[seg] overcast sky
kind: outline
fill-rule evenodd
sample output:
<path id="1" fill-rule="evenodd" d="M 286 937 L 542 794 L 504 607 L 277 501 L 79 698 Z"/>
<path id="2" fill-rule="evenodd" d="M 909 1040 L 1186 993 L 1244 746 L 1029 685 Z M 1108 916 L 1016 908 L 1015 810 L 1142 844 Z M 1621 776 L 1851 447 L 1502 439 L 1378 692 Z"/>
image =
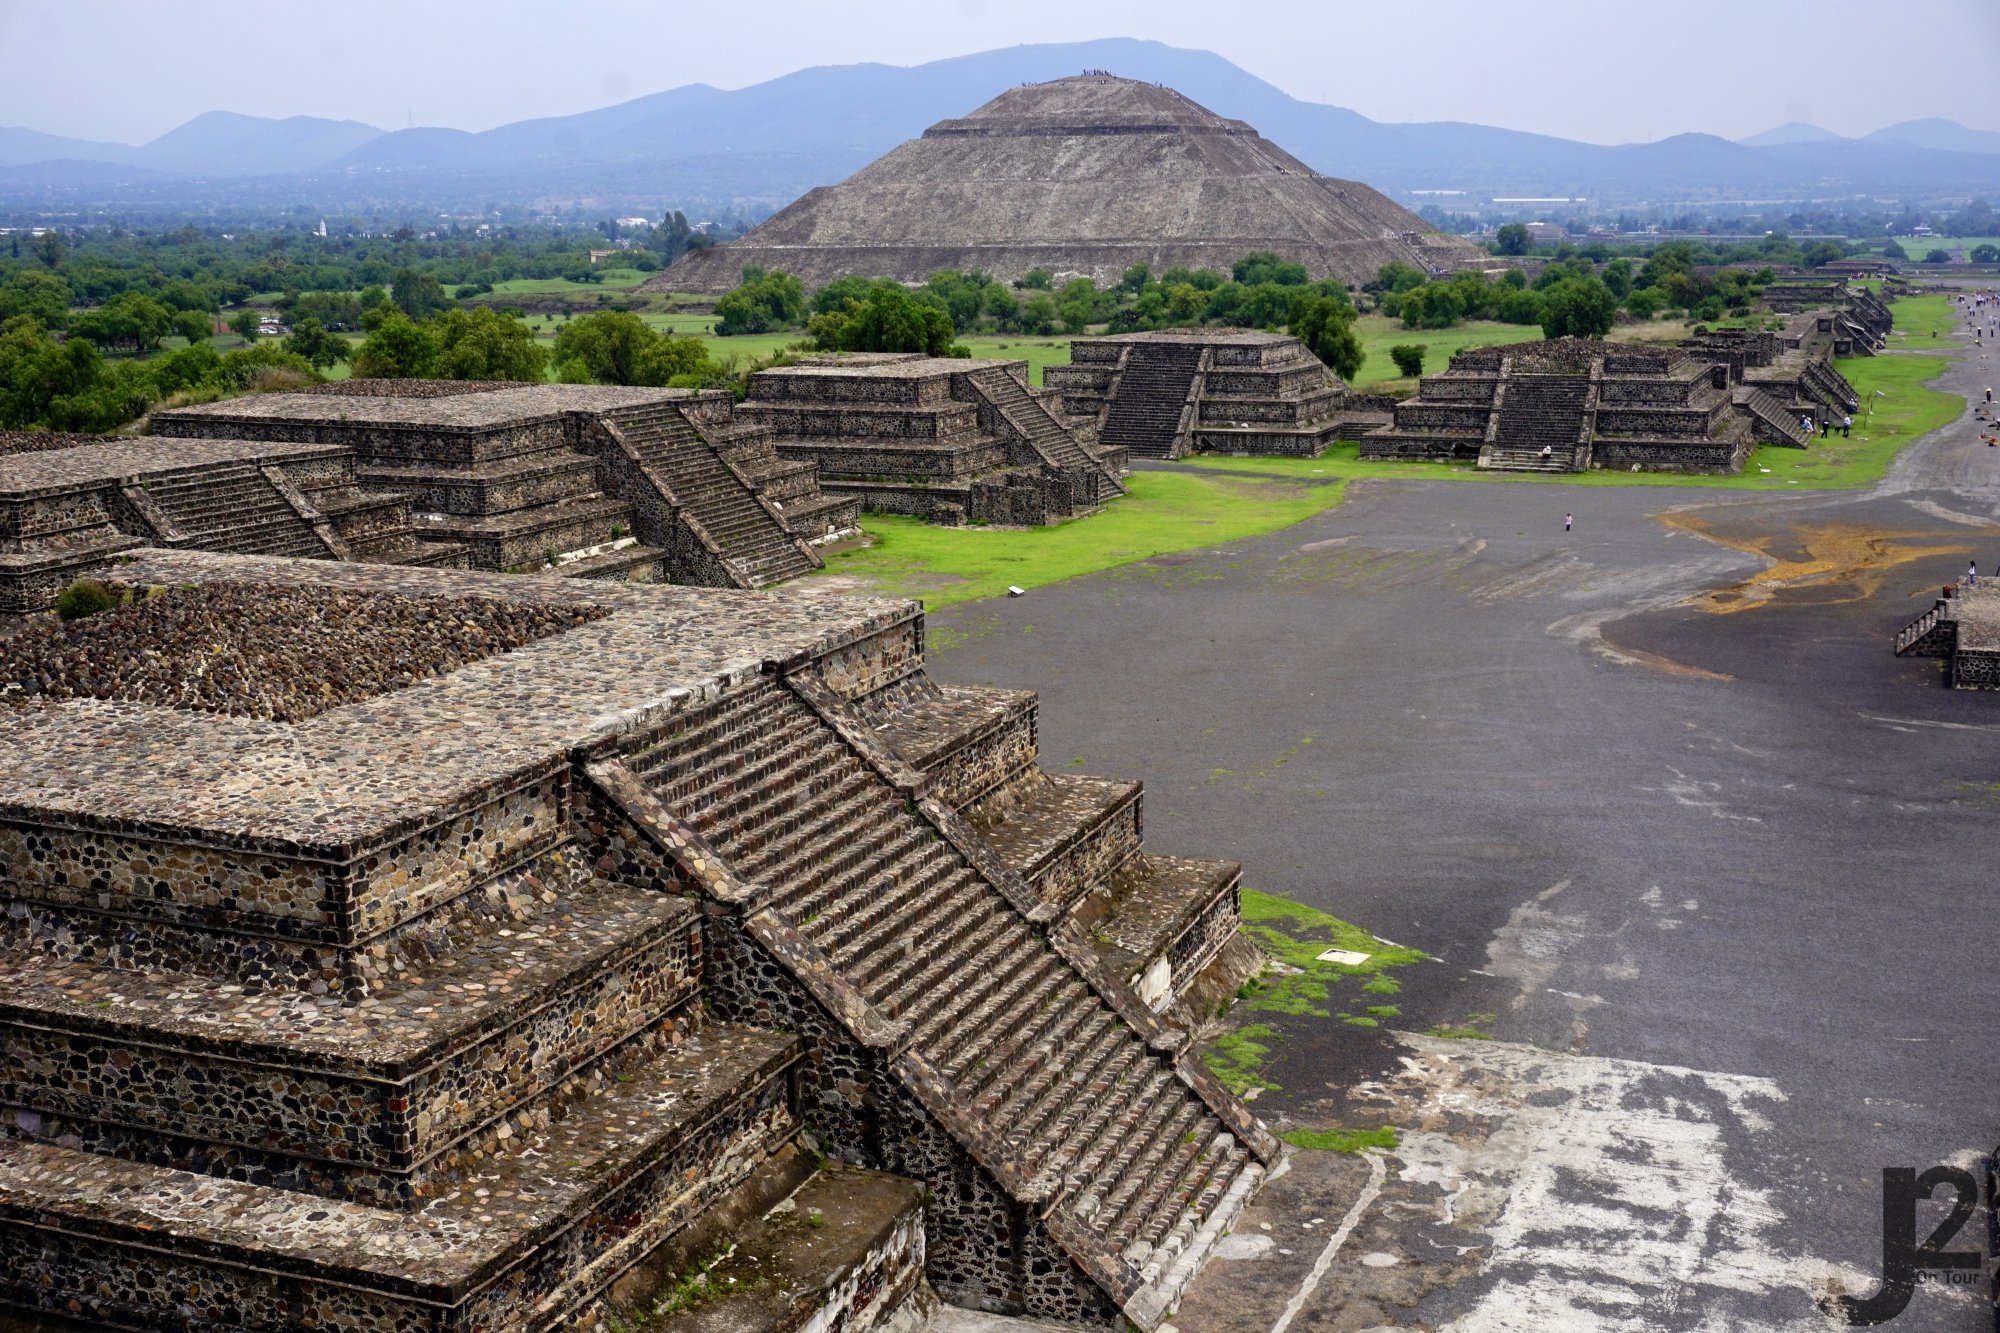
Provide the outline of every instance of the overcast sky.
<path id="1" fill-rule="evenodd" d="M 414 123 L 477 130 L 524 118 L 572 113 L 695 81 L 732 89 L 808 66 L 876 61 L 904 65 L 1021 43 L 1126 36 L 1212 50 L 1297 97 L 1348 107 L 1381 121 L 1464 120 L 1605 143 L 1651 140 L 1691 130 L 1737 138 L 1795 119 L 1856 135 L 1902 120 L 1935 115 L 1999 130 L 2000 0 L 1516 0 L 821 0 L 595 0 L 247 2 L 243 0 L 0 0 L 0 123 L 90 139 L 142 143 L 207 110 L 356 119 L 387 129 Z M 968 109 L 993 90 L 969 90 Z"/>

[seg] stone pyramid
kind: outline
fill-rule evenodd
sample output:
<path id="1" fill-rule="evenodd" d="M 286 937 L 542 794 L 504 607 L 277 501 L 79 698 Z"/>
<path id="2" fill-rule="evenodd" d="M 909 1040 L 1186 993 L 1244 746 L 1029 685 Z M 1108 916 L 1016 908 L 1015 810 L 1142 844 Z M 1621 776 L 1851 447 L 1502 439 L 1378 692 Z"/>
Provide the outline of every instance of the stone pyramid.
<path id="1" fill-rule="evenodd" d="M 736 243 L 690 254 L 645 285 L 652 291 L 722 292 L 735 286 L 746 264 L 785 269 L 813 288 L 850 274 L 920 282 L 939 269 L 979 270 L 1009 282 L 1034 269 L 1113 282 L 1133 263 L 1227 269 L 1247 252 L 1267 250 L 1304 265 L 1312 276 L 1359 284 L 1392 259 L 1439 272 L 1484 257 L 1470 243 L 1438 232 L 1367 185 L 1321 176 L 1240 121 L 1222 118 L 1170 88 L 1101 74 L 1088 74 L 1009 90 L 962 119 L 941 121 L 837 185 L 813 189 Z"/>

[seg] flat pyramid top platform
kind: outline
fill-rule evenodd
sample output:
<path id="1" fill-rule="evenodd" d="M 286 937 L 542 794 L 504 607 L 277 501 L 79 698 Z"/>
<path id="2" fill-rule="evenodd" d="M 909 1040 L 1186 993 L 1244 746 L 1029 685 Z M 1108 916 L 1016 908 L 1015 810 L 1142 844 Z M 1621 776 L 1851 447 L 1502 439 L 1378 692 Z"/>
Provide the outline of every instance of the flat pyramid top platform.
<path id="1" fill-rule="evenodd" d="M 1180 128 L 1201 132 L 1256 133 L 1246 122 L 1223 118 L 1170 87 L 1106 75 L 1083 75 L 1010 89 L 961 119 L 941 121 L 924 132 L 927 138 L 966 132 L 1005 133 L 1043 132 L 1055 125 L 1083 132 L 1141 128 Z"/>
<path id="2" fill-rule="evenodd" d="M 586 613 L 584 622 L 292 722 L 115 697 L 48 698 L 0 688 L 0 812 L 37 822 L 37 811 L 134 830 L 200 831 L 334 856 L 415 826 L 507 775 L 541 770 L 579 746 L 643 726 L 762 672 L 764 663 L 823 653 L 922 614 L 916 603 L 799 591 L 777 594 L 152 549 L 136 551 L 110 575 L 134 585 L 195 593 L 219 585 L 386 594 L 408 600 L 414 616 L 449 616 L 455 598 Z M 378 653 L 366 631 L 340 645 L 357 660 Z"/>
<path id="3" fill-rule="evenodd" d="M 485 429 L 572 412 L 602 412 L 661 401 L 690 399 L 693 390 L 641 387 L 495 382 L 478 390 L 433 396 L 302 392 L 256 394 L 156 413 L 157 418 L 206 421 L 253 420 L 373 424 L 441 428 Z"/>
<path id="4" fill-rule="evenodd" d="M 1392 259 L 1437 272 L 1483 257 L 1468 241 L 1441 233 L 1366 185 L 1320 175 L 1242 122 L 1220 116 L 1170 88 L 1106 75 L 1086 75 L 1008 90 L 962 118 L 940 122 L 835 186 L 815 188 L 738 242 L 690 254 L 644 285 L 643 290 L 717 292 L 736 286 L 742 266 L 754 264 L 794 273 L 811 289 L 849 275 L 921 282 L 938 269 L 978 270 L 1010 282 L 1035 269 L 1109 283 L 1134 264 L 1228 269 L 1248 252 L 1270 251 L 1306 267 L 1310 276 L 1359 285 Z"/>

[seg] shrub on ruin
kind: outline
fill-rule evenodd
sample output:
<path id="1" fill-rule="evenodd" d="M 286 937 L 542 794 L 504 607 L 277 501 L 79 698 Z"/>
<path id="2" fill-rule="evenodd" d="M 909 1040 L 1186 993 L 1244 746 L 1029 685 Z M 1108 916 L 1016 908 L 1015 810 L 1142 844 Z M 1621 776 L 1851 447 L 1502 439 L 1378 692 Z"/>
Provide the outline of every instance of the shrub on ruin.
<path id="1" fill-rule="evenodd" d="M 1405 378 L 1418 378 L 1422 373 L 1427 346 L 1422 344 L 1400 344 L 1390 347 L 1390 358 Z"/>
<path id="2" fill-rule="evenodd" d="M 115 608 L 127 600 L 100 580 L 86 576 L 77 579 L 59 594 L 55 603 L 56 614 L 64 621 L 75 621 Z"/>

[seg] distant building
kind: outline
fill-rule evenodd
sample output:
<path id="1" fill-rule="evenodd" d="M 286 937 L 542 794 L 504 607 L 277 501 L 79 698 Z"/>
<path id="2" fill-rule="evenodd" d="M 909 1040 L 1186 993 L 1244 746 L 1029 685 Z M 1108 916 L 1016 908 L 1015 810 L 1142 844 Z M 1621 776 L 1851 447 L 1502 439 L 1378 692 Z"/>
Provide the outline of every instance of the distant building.
<path id="1" fill-rule="evenodd" d="M 632 216 L 630 217 L 620 217 L 615 220 L 619 228 L 650 229 L 654 224 L 646 217 Z"/>
<path id="2" fill-rule="evenodd" d="M 1531 243 L 1553 242 L 1558 243 L 1567 239 L 1569 234 L 1564 226 L 1558 224 L 1545 222 L 1530 222 L 1525 224 Z"/>

